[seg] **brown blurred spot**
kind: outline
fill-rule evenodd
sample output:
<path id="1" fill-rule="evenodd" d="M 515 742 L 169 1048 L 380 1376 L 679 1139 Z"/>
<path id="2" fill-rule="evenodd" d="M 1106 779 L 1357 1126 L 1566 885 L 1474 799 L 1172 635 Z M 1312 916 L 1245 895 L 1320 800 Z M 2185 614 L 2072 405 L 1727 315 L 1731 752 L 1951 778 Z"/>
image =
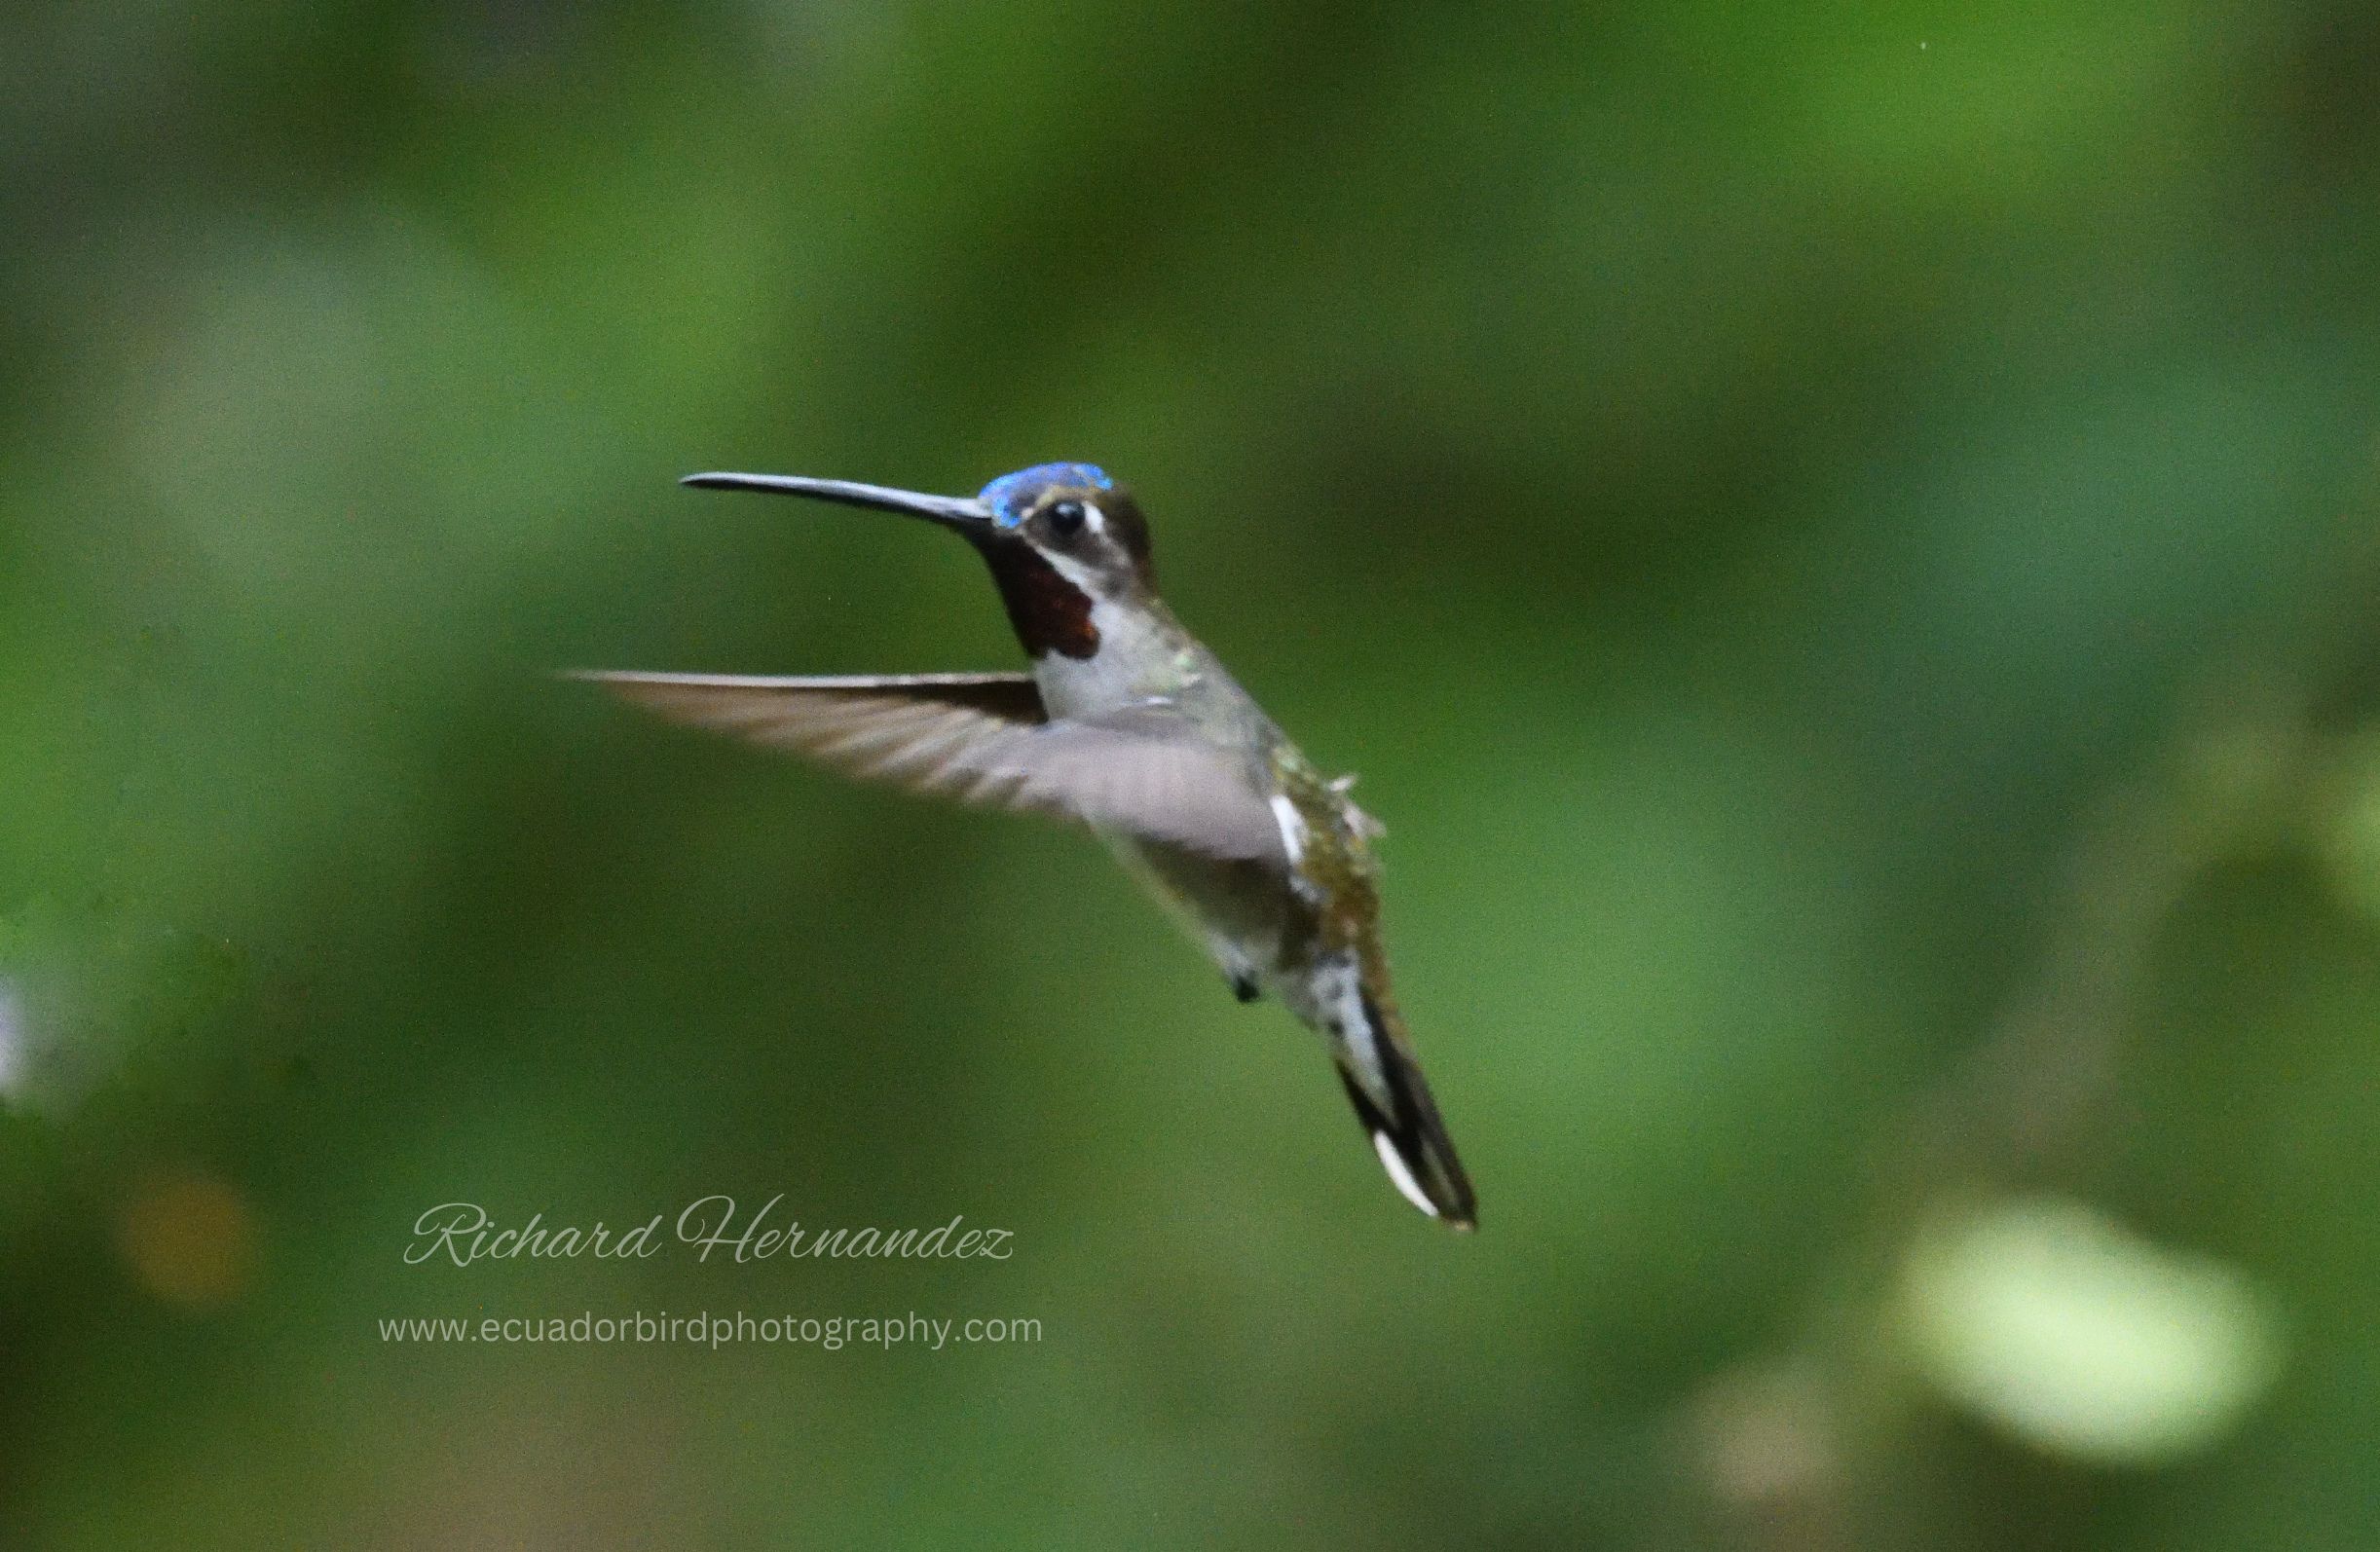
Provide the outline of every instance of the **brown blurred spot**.
<path id="1" fill-rule="evenodd" d="M 1689 1416 L 1689 1456 L 1728 1545 L 1786 1552 L 1827 1552 L 1850 1544 L 1841 1502 L 1847 1482 L 1832 1406 L 1816 1376 L 1795 1364 L 1742 1368 L 1717 1377 L 1693 1399 Z"/>
<path id="2" fill-rule="evenodd" d="M 256 1233 L 252 1214 L 237 1188 L 213 1176 L 185 1171 L 153 1173 L 137 1182 L 117 1218 L 117 1241 L 135 1283 L 162 1301 L 188 1311 L 214 1311 L 240 1298 L 252 1278 Z"/>

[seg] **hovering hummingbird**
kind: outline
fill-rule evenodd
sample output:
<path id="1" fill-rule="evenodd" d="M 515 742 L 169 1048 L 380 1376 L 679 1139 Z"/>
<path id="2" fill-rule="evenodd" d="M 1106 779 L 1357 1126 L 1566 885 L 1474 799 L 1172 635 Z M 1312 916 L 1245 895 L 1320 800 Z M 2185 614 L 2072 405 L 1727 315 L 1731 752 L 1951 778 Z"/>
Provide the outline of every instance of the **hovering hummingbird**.
<path id="1" fill-rule="evenodd" d="M 1394 1000 L 1378 929 L 1377 824 L 1347 796 L 1352 777 L 1326 781 L 1155 593 L 1147 524 L 1129 490 L 1090 463 L 1042 463 L 994 480 L 973 498 L 942 497 L 834 479 L 733 473 L 691 474 L 685 486 L 793 495 L 922 518 L 962 535 L 985 560 L 1032 672 L 841 677 L 766 677 L 628 672 L 579 674 L 662 716 L 798 753 L 833 769 L 967 802 L 1051 813 L 1087 824 L 1199 937 L 1243 1003 L 1270 991 L 1324 1039 L 1353 1107 L 1392 1182 L 1419 1209 L 1459 1230 L 1474 1226 L 1475 1199 L 1412 1051 Z"/>

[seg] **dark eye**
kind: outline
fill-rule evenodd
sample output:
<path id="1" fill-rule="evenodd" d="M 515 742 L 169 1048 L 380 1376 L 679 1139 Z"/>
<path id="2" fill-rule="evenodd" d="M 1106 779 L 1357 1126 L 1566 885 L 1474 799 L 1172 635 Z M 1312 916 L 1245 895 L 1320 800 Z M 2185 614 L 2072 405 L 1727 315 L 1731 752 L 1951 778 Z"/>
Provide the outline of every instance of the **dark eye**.
<path id="1" fill-rule="evenodd" d="M 1057 502 L 1047 509 L 1046 517 L 1049 528 L 1055 536 L 1064 538 L 1073 536 L 1084 528 L 1087 513 L 1082 502 L 1069 499 Z"/>

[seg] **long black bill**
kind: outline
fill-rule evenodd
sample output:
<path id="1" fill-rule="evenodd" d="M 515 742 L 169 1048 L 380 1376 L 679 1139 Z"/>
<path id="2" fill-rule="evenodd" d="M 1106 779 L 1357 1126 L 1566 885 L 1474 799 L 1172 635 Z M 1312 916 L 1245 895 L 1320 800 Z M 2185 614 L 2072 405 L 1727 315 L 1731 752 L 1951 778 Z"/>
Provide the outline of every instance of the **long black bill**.
<path id="1" fill-rule="evenodd" d="M 798 496 L 919 517 L 954 528 L 978 528 L 990 520 L 990 512 L 977 499 L 935 496 L 856 482 L 801 476 L 717 472 L 687 475 L 679 483 L 691 488 L 749 491 Z"/>

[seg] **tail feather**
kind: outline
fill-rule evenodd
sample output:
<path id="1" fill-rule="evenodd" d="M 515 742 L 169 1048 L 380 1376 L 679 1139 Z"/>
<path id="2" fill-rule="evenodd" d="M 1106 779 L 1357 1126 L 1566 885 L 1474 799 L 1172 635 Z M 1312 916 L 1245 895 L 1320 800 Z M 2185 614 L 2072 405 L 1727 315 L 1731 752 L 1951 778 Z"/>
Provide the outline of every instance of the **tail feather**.
<path id="1" fill-rule="evenodd" d="M 1358 1058 L 1356 1049 L 1343 1046 L 1337 1053 L 1342 1084 L 1394 1186 L 1417 1207 L 1452 1228 L 1469 1231 L 1476 1226 L 1476 1199 L 1416 1060 L 1401 1033 L 1367 993 L 1362 999 L 1362 1010 L 1372 1035 L 1367 1053 L 1377 1061 L 1377 1072 L 1360 1076 L 1351 1065 Z"/>

